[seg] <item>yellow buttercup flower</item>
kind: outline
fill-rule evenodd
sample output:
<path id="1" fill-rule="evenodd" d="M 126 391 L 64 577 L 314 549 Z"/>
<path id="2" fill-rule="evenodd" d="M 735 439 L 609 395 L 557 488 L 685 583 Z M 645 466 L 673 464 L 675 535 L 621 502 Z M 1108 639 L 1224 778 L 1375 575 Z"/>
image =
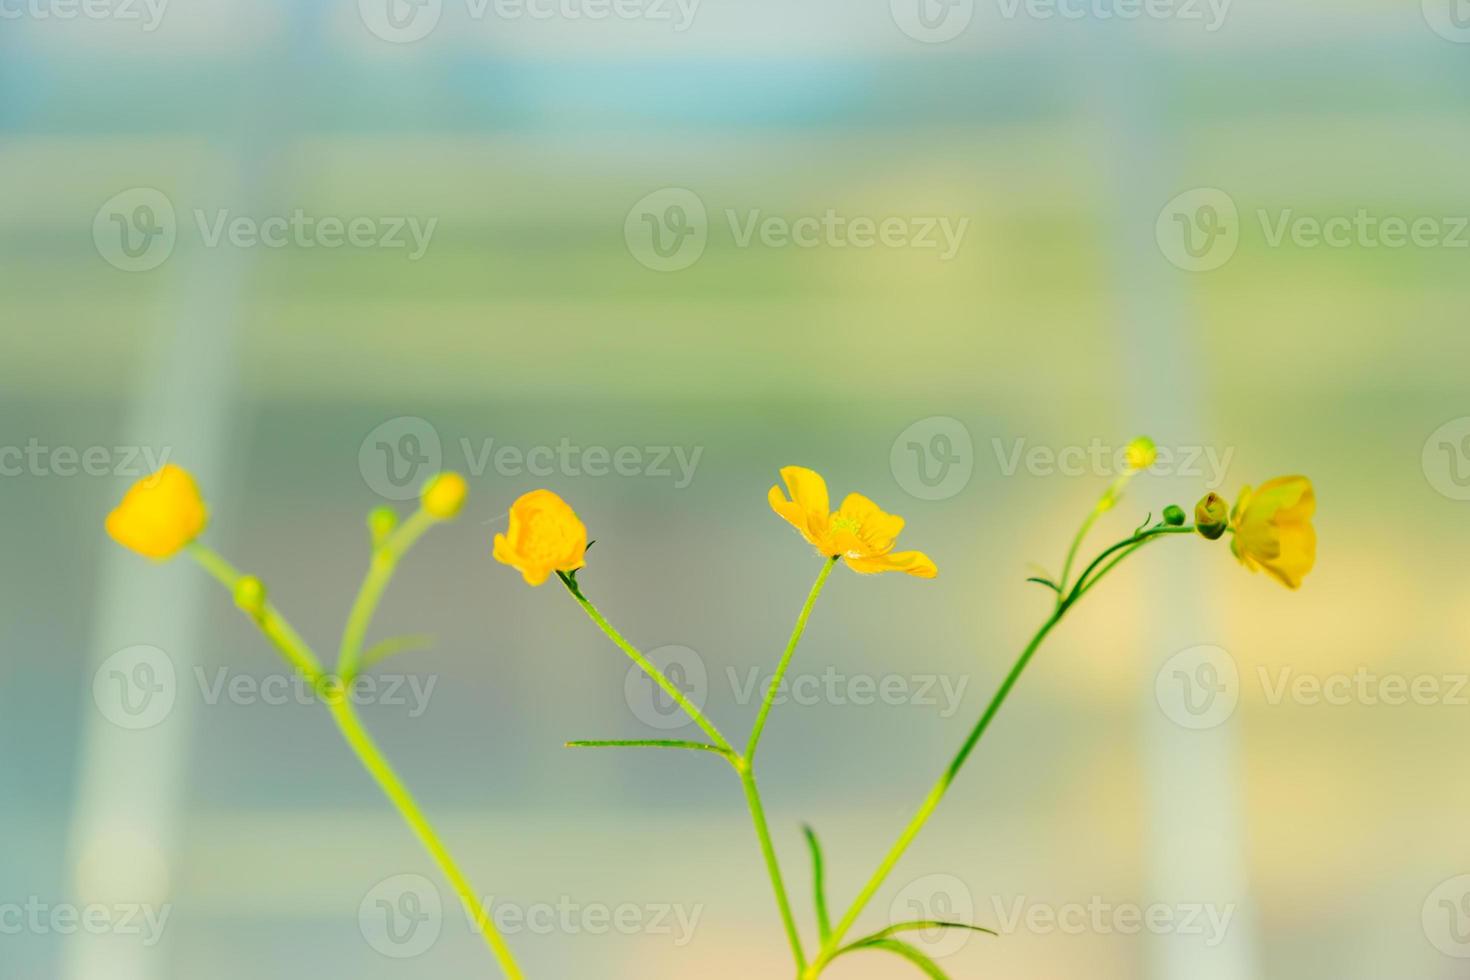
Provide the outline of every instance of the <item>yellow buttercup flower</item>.
<path id="1" fill-rule="evenodd" d="M 570 506 L 552 491 L 542 489 L 530 492 L 517 499 L 509 511 L 509 524 L 506 534 L 495 534 L 493 552 L 494 559 L 520 570 L 527 583 L 533 586 L 541 585 L 554 572 L 571 572 L 584 567 L 587 544 L 587 530 Z"/>
<path id="2" fill-rule="evenodd" d="M 837 511 L 831 513 L 827 487 L 822 477 L 810 469 L 791 466 L 779 470 L 787 489 L 784 495 L 778 485 L 769 490 L 769 501 L 774 511 L 790 523 L 824 556 L 843 558 L 854 571 L 866 574 L 899 571 L 929 579 L 937 575 L 936 565 L 924 554 L 915 551 L 893 552 L 897 537 L 904 525 L 904 518 L 885 513 L 869 499 L 859 494 L 849 494 Z"/>
<path id="3" fill-rule="evenodd" d="M 421 500 L 424 511 L 438 520 L 449 520 L 458 515 L 465 501 L 468 491 L 468 486 L 463 476 L 453 472 L 442 472 L 430 479 L 422 489 Z"/>
<path id="4" fill-rule="evenodd" d="M 146 557 L 159 560 L 171 557 L 201 533 L 207 522 L 207 511 L 192 475 L 176 465 L 168 464 L 155 473 L 136 482 L 106 519 L 106 530 L 118 543 Z"/>
<path id="5" fill-rule="evenodd" d="M 1242 564 L 1254 571 L 1262 568 L 1291 589 L 1298 588 L 1315 563 L 1316 537 L 1311 521 L 1315 508 L 1315 494 L 1310 480 L 1302 475 L 1271 479 L 1254 491 L 1247 487 L 1242 491 L 1231 516 L 1234 534 L 1231 544 L 1232 550 Z"/>

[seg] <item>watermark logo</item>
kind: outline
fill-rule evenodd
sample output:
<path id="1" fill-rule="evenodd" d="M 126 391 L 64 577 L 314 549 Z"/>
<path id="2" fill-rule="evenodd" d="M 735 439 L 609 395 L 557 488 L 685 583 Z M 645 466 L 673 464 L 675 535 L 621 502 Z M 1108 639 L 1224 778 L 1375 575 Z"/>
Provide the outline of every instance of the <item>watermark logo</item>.
<path id="1" fill-rule="evenodd" d="M 177 672 L 171 659 L 162 649 L 147 645 L 137 645 L 120 650 L 108 657 L 96 671 L 93 682 L 93 696 L 98 709 L 106 719 L 121 728 L 129 730 L 142 730 L 154 727 L 166 719 L 172 711 L 178 692 Z"/>
<path id="2" fill-rule="evenodd" d="M 963 422 L 948 416 L 932 416 L 913 423 L 902 431 L 891 446 L 890 465 L 894 478 L 901 488 L 918 499 L 933 501 L 951 498 L 965 489 L 972 477 L 974 465 L 974 447 L 970 432 Z"/>
<path id="3" fill-rule="evenodd" d="M 438 431 L 429 421 L 416 416 L 399 416 L 382 423 L 369 432 L 360 445 L 358 460 L 360 473 L 371 490 L 388 500 L 403 501 L 416 498 L 426 480 L 442 470 L 443 454 Z"/>
<path id="4" fill-rule="evenodd" d="M 398 44 L 412 43 L 427 37 L 437 26 L 443 13 L 443 0 L 358 0 L 359 14 L 364 24 L 371 33 L 385 41 Z"/>
<path id="5" fill-rule="evenodd" d="M 997 896 L 992 899 L 993 909 L 1001 934 L 1008 935 L 1024 932 L 1036 935 L 1137 935 L 1141 933 L 1199 938 L 1206 947 L 1218 947 L 1227 937 L 1238 907 L 1233 904 L 1184 903 L 1176 905 L 1157 903 L 1113 902 L 1095 894 L 1087 900 L 1063 903 L 1035 902 L 1022 895 L 1008 902 Z"/>
<path id="6" fill-rule="evenodd" d="M 954 39 L 965 31 L 973 19 L 975 11 L 975 0 L 890 0 L 890 9 L 894 22 L 902 32 L 914 40 L 931 44 L 943 43 Z"/>
<path id="7" fill-rule="evenodd" d="M 95 903 L 80 906 L 69 903 L 48 903 L 36 896 L 31 896 L 23 902 L 0 903 L 0 936 L 12 936 L 24 934 L 69 936 L 79 934 L 137 937 L 144 948 L 154 947 L 161 939 L 173 909 L 171 905 L 154 906 L 150 904 L 128 903 L 105 904 Z"/>
<path id="8" fill-rule="evenodd" d="M 402 874 L 381 881 L 364 896 L 358 910 L 359 928 L 364 938 L 375 951 L 389 958 L 404 959 L 416 957 L 428 951 L 437 941 L 443 929 L 443 910 L 442 899 L 436 886 L 425 877 L 415 874 Z"/>
<path id="9" fill-rule="evenodd" d="M 973 893 L 960 878 L 950 874 L 938 873 L 923 876 L 909 883 L 894 896 L 889 909 L 889 925 L 920 921 L 968 924 L 973 922 L 975 906 Z M 973 935 L 971 930 L 934 927 L 905 932 L 899 937 L 919 948 L 927 956 L 937 959 L 952 955 L 964 947 Z"/>
<path id="10" fill-rule="evenodd" d="M 1192 272 L 1206 272 L 1221 268 L 1234 256 L 1239 244 L 1241 229 L 1238 209 L 1231 195 L 1216 188 L 1198 188 L 1180 194 L 1164 206 L 1156 221 L 1156 241 L 1163 255 L 1178 268 Z"/>
<path id="11" fill-rule="evenodd" d="M 98 21 L 138 22 L 145 33 L 152 33 L 158 29 L 166 12 L 169 0 L 0 0 L 0 20 L 71 21 L 79 19 Z"/>
<path id="12" fill-rule="evenodd" d="M 1463 874 L 1443 881 L 1425 899 L 1422 909 L 1422 923 L 1425 935 L 1433 946 L 1446 956 L 1457 958 L 1470 958 L 1470 874 Z"/>
<path id="13" fill-rule="evenodd" d="M 92 232 L 94 244 L 100 256 L 113 267 L 126 272 L 145 272 L 157 268 L 170 257 L 176 245 L 178 228 L 175 210 L 171 200 L 162 192 L 152 188 L 136 187 L 121 192 L 106 201 L 95 213 Z"/>
<path id="14" fill-rule="evenodd" d="M 649 727 L 664 731 L 676 730 L 691 725 L 692 721 L 673 695 L 647 674 L 636 664 L 632 664 L 625 677 L 624 693 L 626 703 L 635 716 Z M 648 652 L 647 658 L 682 696 L 697 708 L 702 710 L 709 693 L 708 671 L 702 657 L 693 649 L 679 645 L 664 645 Z"/>
<path id="15" fill-rule="evenodd" d="M 1422 0 L 1422 10 L 1425 21 L 1436 34 L 1447 40 L 1458 43 L 1470 43 L 1470 0 Z"/>
<path id="16" fill-rule="evenodd" d="M 672 272 L 689 268 L 703 255 L 708 241 L 709 225 L 707 211 L 701 198 L 692 191 L 684 188 L 669 187 L 650 193 L 635 203 L 626 216 L 624 227 L 624 239 L 629 252 L 641 264 L 655 272 Z"/>
<path id="17" fill-rule="evenodd" d="M 1199 645 L 1182 650 L 1167 659 L 1156 675 L 1155 688 L 1156 699 L 1165 716 L 1182 727 L 1193 730 L 1207 730 L 1221 725 L 1233 715 L 1240 698 L 1240 679 L 1237 662 L 1224 648 L 1212 645 Z"/>
<path id="18" fill-rule="evenodd" d="M 1449 499 L 1460 501 L 1470 500 L 1470 416 L 1449 420 L 1430 434 L 1423 447 L 1421 458 L 1422 469 L 1429 484 L 1434 490 Z"/>
<path id="19" fill-rule="evenodd" d="M 779 706 L 789 702 L 800 707 L 820 705 L 867 707 L 877 705 L 893 707 L 908 706 L 938 709 L 939 717 L 948 719 L 958 712 L 970 679 L 968 675 L 953 676 L 923 673 L 908 675 L 892 673 L 880 675 L 866 674 L 846 674 L 829 665 L 822 673 L 788 673 L 772 688 L 774 675 L 761 673 L 760 668 L 751 667 L 743 675 L 734 667 L 726 668 L 726 678 L 738 704 L 749 705 L 770 693 L 773 705 Z"/>

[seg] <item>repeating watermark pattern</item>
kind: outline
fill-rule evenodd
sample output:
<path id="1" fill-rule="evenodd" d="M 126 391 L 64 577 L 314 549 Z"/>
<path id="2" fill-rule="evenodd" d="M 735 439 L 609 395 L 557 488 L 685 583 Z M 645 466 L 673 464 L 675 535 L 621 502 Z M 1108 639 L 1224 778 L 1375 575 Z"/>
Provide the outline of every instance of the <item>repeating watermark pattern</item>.
<path id="1" fill-rule="evenodd" d="M 765 213 L 761 208 L 724 208 L 722 213 L 734 248 L 803 249 L 905 249 L 936 252 L 938 260 L 947 262 L 956 257 L 970 226 L 971 218 L 944 215 L 880 216 L 844 213 L 830 207 L 820 213 L 795 216 Z M 703 255 L 712 229 L 706 206 L 696 193 L 684 188 L 664 188 L 643 197 L 629 210 L 624 223 L 625 242 L 631 255 L 641 264 L 656 271 L 669 272 L 690 268 Z"/>
<path id="2" fill-rule="evenodd" d="M 298 207 L 286 213 L 263 216 L 237 213 L 228 208 L 195 208 L 190 211 L 199 242 L 204 248 L 269 249 L 377 249 L 406 251 L 408 261 L 419 261 L 427 252 L 440 219 L 407 215 L 373 216 L 318 215 Z M 108 199 L 94 216 L 93 237 L 99 256 L 123 272 L 145 272 L 159 267 L 173 254 L 180 232 L 176 210 L 170 198 L 153 188 L 132 188 Z"/>
<path id="3" fill-rule="evenodd" d="M 609 21 L 642 22 L 667 25 L 676 33 L 686 32 L 693 26 L 701 0 L 463 0 L 464 16 L 476 23 L 494 20 L 497 24 L 554 21 L 599 23 Z M 378 39 L 397 44 L 409 44 L 425 39 L 438 28 L 445 10 L 444 0 L 358 0 L 359 13 L 364 26 Z"/>
<path id="4" fill-rule="evenodd" d="M 465 435 L 454 444 L 460 456 L 451 467 L 478 478 L 490 473 L 508 479 L 560 477 L 601 479 L 610 477 L 670 480 L 675 489 L 686 489 L 693 481 L 703 455 L 704 447 L 656 444 L 611 446 L 578 444 L 565 435 L 556 442 L 529 446 L 502 443 L 491 437 L 474 439 Z M 370 490 L 390 500 L 415 499 L 426 480 L 445 467 L 445 454 L 438 430 L 426 420 L 415 416 L 400 416 L 383 422 L 366 435 L 359 447 L 359 469 Z"/>
<path id="5" fill-rule="evenodd" d="M 358 706 L 372 705 L 404 709 L 409 718 L 417 719 L 427 711 L 438 682 L 438 675 L 391 674 L 359 674 L 346 684 L 328 676 L 319 689 L 298 673 L 276 673 L 260 676 L 238 673 L 225 666 L 211 669 L 195 665 L 190 676 L 204 706 L 232 705 L 277 707 L 315 704 L 325 698 L 339 698 Z M 155 727 L 171 716 L 181 693 L 179 673 L 171 657 L 156 646 L 141 645 L 124 648 L 106 659 L 93 676 L 93 698 L 103 717 L 124 730 L 141 730 Z"/>
<path id="6" fill-rule="evenodd" d="M 170 0 L 0 0 L 0 21 L 32 20 L 42 22 L 58 21 L 67 22 L 80 20 L 93 21 L 112 21 L 138 24 L 145 33 L 155 32 L 161 24 Z"/>
<path id="7" fill-rule="evenodd" d="M 1039 935 L 1138 935 L 1143 933 L 1198 938 L 1205 947 L 1217 947 L 1226 940 L 1237 911 L 1236 904 L 1113 902 L 1095 894 L 1084 901 L 1058 903 L 1037 901 L 1023 895 L 1003 900 L 999 895 L 991 899 L 998 931 L 1005 935 L 1023 933 Z"/>
<path id="8" fill-rule="evenodd" d="M 1115 445 L 1094 437 L 1089 443 L 1054 447 L 1030 443 L 1026 438 L 1015 438 L 1008 442 L 994 437 L 992 445 L 1000 475 L 1010 477 L 1022 470 L 1033 476 L 1096 477 L 1113 478 L 1127 470 L 1128 445 Z M 1206 489 L 1218 488 L 1225 480 L 1236 449 L 1232 446 L 1184 445 L 1173 446 L 1158 444 L 1155 461 L 1144 471 L 1155 476 L 1178 476 L 1201 481 Z"/>
<path id="9" fill-rule="evenodd" d="M 966 675 L 954 676 L 939 674 L 846 674 L 831 665 L 819 674 L 805 673 L 788 673 L 777 686 L 773 698 L 774 705 L 791 704 L 801 707 L 821 705 L 865 707 L 876 705 L 936 708 L 940 718 L 950 718 L 960 709 L 970 678 Z M 737 704 L 746 705 L 760 702 L 769 690 L 773 676 L 753 667 L 742 673 L 732 666 L 725 672 Z"/>
<path id="10" fill-rule="evenodd" d="M 1422 0 L 1422 10 L 1425 21 L 1433 31 L 1441 37 L 1453 42 L 1470 44 L 1470 0 Z"/>
<path id="11" fill-rule="evenodd" d="M 996 14 L 1005 21 L 1021 20 L 1104 23 L 1149 21 L 1199 24 L 1206 33 L 1218 32 L 1226 22 L 1233 0 L 995 0 Z M 890 10 L 895 23 L 903 33 L 917 41 L 933 44 L 953 40 L 968 30 L 976 11 L 976 0 L 890 0 Z"/>
<path id="12" fill-rule="evenodd" d="M 440 938 L 444 922 L 442 897 L 433 882 L 418 874 L 400 874 L 377 883 L 361 900 L 358 911 L 359 928 L 364 938 L 375 951 L 389 958 L 404 959 L 416 957 L 430 950 Z"/>
<path id="13" fill-rule="evenodd" d="M 480 902 L 481 915 L 504 936 L 528 934 L 539 936 L 607 935 L 667 937 L 674 947 L 684 947 L 694 939 L 705 906 L 657 902 L 586 903 L 563 894 L 553 901 L 517 903 L 486 896 Z M 429 951 L 441 937 L 445 923 L 445 901 L 433 882 L 419 874 L 399 874 L 378 883 L 363 897 L 358 910 L 359 929 L 373 950 L 393 959 L 415 958 Z M 469 932 L 478 933 L 482 927 L 478 917 L 468 909 L 462 909 Z"/>
<path id="14" fill-rule="evenodd" d="M 1421 458 L 1422 468 L 1428 482 L 1433 489 L 1447 498 L 1459 501 L 1470 500 L 1470 415 L 1450 420 L 1436 429 L 1425 441 Z"/>
<path id="15" fill-rule="evenodd" d="M 172 906 L 143 903 L 94 903 L 79 905 L 64 902 L 48 903 L 36 896 L 30 896 L 22 902 L 0 902 L 0 936 L 35 935 L 69 936 L 79 934 L 136 937 L 143 947 L 153 947 L 161 940 L 172 912 Z"/>
<path id="16" fill-rule="evenodd" d="M 1394 250 L 1470 249 L 1470 216 L 1437 214 L 1387 214 L 1360 207 L 1346 213 L 1308 214 L 1290 208 L 1257 208 L 1254 213 L 1266 248 Z M 1185 271 L 1204 272 L 1220 269 L 1234 256 L 1243 234 L 1239 208 L 1230 194 L 1216 188 L 1199 188 L 1176 196 L 1161 212 L 1156 225 L 1156 237 L 1162 253 L 1172 263 Z"/>
<path id="17" fill-rule="evenodd" d="M 1234 714 L 1240 698 L 1240 673 L 1235 659 L 1222 647 L 1205 644 L 1187 648 L 1168 658 L 1158 671 L 1155 681 L 1156 701 L 1167 718 L 1186 729 L 1203 730 L 1219 727 Z"/>
<path id="18" fill-rule="evenodd" d="M 30 437 L 24 445 L 0 446 L 0 477 L 55 477 L 68 478 L 77 476 L 142 478 L 158 472 L 167 462 L 172 452 L 171 447 L 93 445 L 89 446 L 60 445 L 54 446 L 41 443 L 38 437 Z"/>
<path id="19" fill-rule="evenodd" d="M 636 717 L 651 728 L 662 731 L 673 731 L 693 723 L 675 699 L 637 664 L 632 664 L 625 676 L 624 690 L 625 702 Z M 702 657 L 691 648 L 680 645 L 664 645 L 649 651 L 645 656 L 690 703 L 702 710 L 709 696 L 709 674 Z"/>
<path id="20" fill-rule="evenodd" d="M 896 481 L 902 489 L 918 499 L 933 501 L 951 498 L 963 491 L 972 478 L 974 466 L 974 445 L 970 432 L 963 422 L 949 416 L 932 416 L 917 421 L 904 429 L 895 439 L 890 449 L 890 468 Z"/>
<path id="21" fill-rule="evenodd" d="M 908 883 L 894 897 L 889 906 L 889 925 L 897 925 L 911 922 L 926 921 L 974 924 L 975 902 L 973 893 L 963 880 L 951 874 L 935 873 L 922 876 Z M 968 943 L 973 935 L 972 930 L 932 928 L 903 933 L 901 938 L 917 947 L 929 957 L 939 959 L 956 953 Z"/>
<path id="22" fill-rule="evenodd" d="M 1425 935 L 1433 946 L 1446 956 L 1457 958 L 1470 958 L 1470 874 L 1462 874 L 1446 880 L 1435 887 L 1425 899 L 1422 909 L 1422 924 Z"/>

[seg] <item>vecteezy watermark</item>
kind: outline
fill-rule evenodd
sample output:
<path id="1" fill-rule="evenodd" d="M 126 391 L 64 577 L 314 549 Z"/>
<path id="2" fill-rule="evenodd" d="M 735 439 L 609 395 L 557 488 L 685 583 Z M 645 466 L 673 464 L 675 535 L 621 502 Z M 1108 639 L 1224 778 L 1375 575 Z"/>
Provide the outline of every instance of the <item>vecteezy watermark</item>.
<path id="1" fill-rule="evenodd" d="M 895 439 L 890 450 L 890 470 L 901 488 L 918 499 L 931 501 L 951 498 L 959 493 L 969 484 L 974 469 L 974 447 L 970 432 L 963 422 L 948 416 L 933 416 L 917 421 L 905 428 Z"/>
<path id="2" fill-rule="evenodd" d="M 966 674 L 956 677 L 938 674 L 846 674 L 831 665 L 819 674 L 805 673 L 787 674 L 776 687 L 772 704 L 779 705 L 788 703 L 803 707 L 822 705 L 866 707 L 875 705 L 937 708 L 939 717 L 948 719 L 958 712 L 970 679 Z M 725 672 L 737 704 L 746 705 L 758 702 L 768 694 L 773 676 L 753 666 L 743 673 L 730 666 Z"/>
<path id="3" fill-rule="evenodd" d="M 69 21 L 81 20 L 94 21 L 110 21 L 139 24 L 144 32 L 152 33 L 159 27 L 166 12 L 169 0 L 0 0 L 0 20 Z"/>
<path id="4" fill-rule="evenodd" d="M 1422 11 L 1425 21 L 1433 31 L 1441 37 L 1454 42 L 1470 44 L 1470 0 L 1422 0 Z"/>
<path id="5" fill-rule="evenodd" d="M 1433 946 L 1446 956 L 1457 958 L 1470 958 L 1470 874 L 1462 874 L 1443 881 L 1432 890 L 1423 903 L 1421 915 L 1424 934 Z"/>
<path id="6" fill-rule="evenodd" d="M 1265 248 L 1395 250 L 1470 249 L 1470 215 L 1384 214 L 1362 206 L 1349 213 L 1305 214 L 1289 207 L 1273 209 L 1259 208 L 1254 211 Z M 1201 188 L 1178 195 L 1161 212 L 1156 225 L 1156 237 L 1163 255 L 1178 268 L 1194 272 L 1212 271 L 1225 265 L 1235 254 L 1243 231 L 1238 206 L 1230 194 L 1215 188 Z"/>
<path id="7" fill-rule="evenodd" d="M 0 936 L 12 936 L 25 934 L 69 936 L 79 934 L 137 937 L 143 947 L 153 947 L 160 941 L 172 912 L 172 906 L 167 904 L 157 906 L 146 903 L 93 903 L 82 905 L 67 903 L 47 903 L 34 895 L 21 902 L 0 902 Z"/>
<path id="8" fill-rule="evenodd" d="M 1225 941 L 1237 910 L 1236 904 L 1113 902 L 1095 895 L 1084 901 L 1059 903 L 1035 901 L 1025 896 L 1003 899 L 997 895 L 991 900 L 998 929 L 1004 936 L 1021 932 L 1039 935 L 1137 935 L 1143 933 L 1199 938 L 1204 946 L 1214 948 Z"/>
<path id="9" fill-rule="evenodd" d="M 1203 730 L 1219 727 L 1233 715 L 1240 699 L 1240 676 L 1236 660 L 1222 647 L 1204 644 L 1182 650 L 1168 658 L 1156 674 L 1155 685 L 1156 701 L 1167 718 L 1186 729 Z"/>
<path id="10" fill-rule="evenodd" d="M 481 916 L 505 936 L 527 934 L 540 936 L 607 935 L 668 937 L 675 947 L 685 947 L 693 938 L 704 910 L 704 906 L 657 902 L 586 903 L 563 894 L 553 901 L 525 903 L 507 902 L 488 895 L 479 902 L 479 915 L 463 909 L 469 931 L 479 933 Z M 401 960 L 426 953 L 438 941 L 444 926 L 444 901 L 433 881 L 416 874 L 402 874 L 380 881 L 362 898 L 358 914 L 360 931 L 371 947 L 383 955 Z"/>
<path id="11" fill-rule="evenodd" d="M 791 216 L 765 213 L 761 208 L 726 208 L 722 211 L 734 248 L 804 249 L 904 249 L 936 252 L 939 261 L 950 261 L 957 255 L 970 226 L 971 218 L 942 215 L 905 216 L 848 214 L 829 207 L 819 214 Z M 625 243 L 631 255 L 643 266 L 663 273 L 689 268 L 703 255 L 711 232 L 707 208 L 697 194 L 685 188 L 664 188 L 639 199 L 627 213 L 624 223 Z"/>
<path id="12" fill-rule="evenodd" d="M 478 478 L 489 472 L 501 477 L 637 478 L 671 481 L 675 489 L 685 489 L 692 483 L 703 454 L 703 447 L 653 444 L 608 446 L 579 444 L 564 436 L 554 443 L 523 445 L 502 443 L 491 437 L 472 438 L 465 435 L 456 441 L 459 457 L 451 467 Z M 358 467 L 367 485 L 377 494 L 391 500 L 408 500 L 416 497 L 426 480 L 445 467 L 445 454 L 438 430 L 424 418 L 402 415 L 382 423 L 370 431 L 359 446 Z"/>
<path id="13" fill-rule="evenodd" d="M 1096 437 L 1088 443 L 1056 447 L 1030 444 L 1024 437 L 1007 442 L 994 437 L 992 445 L 1000 474 L 1010 478 L 1023 468 L 1031 476 L 1098 477 L 1115 477 L 1127 469 L 1128 445 L 1111 445 Z M 1218 488 L 1224 481 L 1235 451 L 1234 447 L 1195 445 L 1170 446 L 1161 444 L 1156 446 L 1156 459 L 1145 471 L 1156 476 L 1169 475 L 1201 480 L 1206 489 Z"/>
<path id="14" fill-rule="evenodd" d="M 683 33 L 692 26 L 701 0 L 463 0 L 465 17 L 476 23 L 492 19 L 498 23 L 561 21 L 576 22 L 635 21 L 669 25 L 674 32 Z M 378 38 L 396 44 L 412 43 L 428 37 L 438 26 L 444 14 L 444 0 L 358 0 L 359 13 L 365 27 Z"/>
<path id="15" fill-rule="evenodd" d="M 194 208 L 191 212 L 199 243 L 205 248 L 270 249 L 377 249 L 406 251 L 408 261 L 419 261 L 428 250 L 439 219 L 413 216 L 317 215 L 298 207 L 286 213 L 262 216 L 239 214 L 228 208 Z M 144 272 L 161 266 L 175 250 L 180 229 L 173 202 L 160 191 L 150 188 L 132 188 L 112 197 L 100 207 L 93 220 L 93 241 L 103 260 L 125 272 Z"/>
<path id="16" fill-rule="evenodd" d="M 340 698 L 357 706 L 374 705 L 407 709 L 408 718 L 419 718 L 426 712 L 438 681 L 438 675 L 360 674 L 345 685 L 330 676 L 317 688 L 299 674 L 274 673 L 261 677 L 236 673 L 225 667 L 210 669 L 195 665 L 191 674 L 201 703 L 209 707 L 225 703 L 242 706 L 270 706 L 309 705 L 326 698 Z M 171 657 L 156 646 L 138 645 L 121 650 L 106 659 L 93 676 L 93 699 L 104 718 L 121 728 L 135 731 L 155 727 L 171 715 L 181 693 L 178 671 Z"/>
<path id="17" fill-rule="evenodd" d="M 13 478 L 25 476 L 40 477 L 110 476 L 140 478 L 158 472 L 167 462 L 172 451 L 170 447 L 128 446 L 103 446 L 44 445 L 37 437 L 30 437 L 24 446 L 14 445 L 0 446 L 0 477 Z"/>
<path id="18" fill-rule="evenodd" d="M 975 912 L 975 900 L 972 892 L 965 882 L 952 874 L 936 873 L 922 876 L 908 883 L 894 897 L 889 906 L 889 926 L 918 922 L 940 922 L 972 924 Z M 912 943 L 930 958 L 939 959 L 956 953 L 968 943 L 973 934 L 971 930 L 933 927 L 903 933 L 899 938 Z"/>
<path id="19" fill-rule="evenodd" d="M 625 675 L 624 694 L 626 703 L 636 718 L 651 728 L 661 731 L 673 731 L 691 724 L 692 720 L 674 696 L 636 664 L 632 664 Z M 709 675 L 704 661 L 696 651 L 683 645 L 664 645 L 651 650 L 645 655 L 649 662 L 661 672 L 672 687 L 693 706 L 702 710 L 709 693 Z"/>
<path id="20" fill-rule="evenodd" d="M 1470 500 L 1470 415 L 1450 420 L 1433 431 L 1424 443 L 1421 458 L 1422 469 L 1429 484 L 1434 490 L 1449 499 L 1460 501 Z"/>
<path id="21" fill-rule="evenodd" d="M 1214 33 L 1224 25 L 1233 0 L 994 0 L 1001 19 L 1012 21 L 1024 18 L 1039 21 L 1135 22 L 1142 20 L 1199 23 L 1206 32 Z M 976 0 L 890 0 L 890 9 L 894 22 L 905 35 L 925 43 L 941 43 L 955 39 L 966 31 L 975 15 Z"/>

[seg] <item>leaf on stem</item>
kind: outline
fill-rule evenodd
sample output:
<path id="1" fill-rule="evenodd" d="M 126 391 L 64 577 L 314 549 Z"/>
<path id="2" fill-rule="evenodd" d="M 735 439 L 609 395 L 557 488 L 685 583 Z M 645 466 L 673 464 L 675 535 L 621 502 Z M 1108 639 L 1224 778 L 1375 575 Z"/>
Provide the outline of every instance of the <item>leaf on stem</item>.
<path id="1" fill-rule="evenodd" d="M 400 653 L 430 649 L 434 645 L 435 637 L 425 634 L 392 637 L 382 640 L 367 650 L 362 657 L 360 669 L 364 671 L 378 663 Z"/>
<path id="2" fill-rule="evenodd" d="M 871 939 L 849 945 L 838 952 L 833 959 L 846 953 L 870 949 L 888 951 L 905 958 L 915 965 L 933 980 L 949 980 L 947 974 L 929 957 L 911 944 L 895 939 Z"/>
<path id="3" fill-rule="evenodd" d="M 1025 581 L 1042 585 L 1047 587 L 1060 594 L 1061 588 L 1058 584 L 1047 578 L 1038 576 L 1028 577 Z"/>
<path id="4" fill-rule="evenodd" d="M 824 870 L 822 851 L 814 829 L 809 825 L 803 825 L 803 830 L 812 856 L 814 900 L 820 938 L 824 944 L 830 936 L 831 928 L 825 893 Z"/>
<path id="5" fill-rule="evenodd" d="M 564 743 L 567 748 L 616 748 L 645 747 L 689 750 L 710 752 L 728 757 L 731 753 L 720 747 L 712 744 L 679 740 L 577 740 Z"/>

